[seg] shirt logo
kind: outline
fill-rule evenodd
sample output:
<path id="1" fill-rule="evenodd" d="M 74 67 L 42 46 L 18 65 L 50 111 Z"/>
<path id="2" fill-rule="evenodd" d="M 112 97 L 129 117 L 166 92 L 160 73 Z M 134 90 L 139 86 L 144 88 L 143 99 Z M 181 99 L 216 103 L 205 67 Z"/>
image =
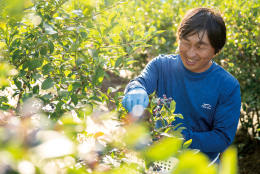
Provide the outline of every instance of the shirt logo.
<path id="1" fill-rule="evenodd" d="M 202 103 L 204 104 L 200 107 L 207 109 L 211 109 L 211 105 L 210 104 L 206 104 Z"/>

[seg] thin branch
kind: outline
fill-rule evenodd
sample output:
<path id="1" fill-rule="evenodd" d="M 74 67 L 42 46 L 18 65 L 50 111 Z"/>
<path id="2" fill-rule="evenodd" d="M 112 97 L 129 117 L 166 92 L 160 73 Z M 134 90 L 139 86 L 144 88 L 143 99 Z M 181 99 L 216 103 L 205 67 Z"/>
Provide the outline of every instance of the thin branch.
<path id="1" fill-rule="evenodd" d="M 80 88 L 78 88 L 75 93 L 76 94 L 82 89 Z M 72 103 L 72 99 L 71 99 L 68 104 L 70 105 Z M 83 84 L 82 83 L 82 85 L 83 85 Z"/>
<path id="2" fill-rule="evenodd" d="M 17 112 L 20 108 L 21 110 L 20 104 L 20 100 L 24 91 L 26 90 L 26 86 L 25 81 L 21 90 L 20 89 L 20 94 L 19 95 L 17 104 L 16 108 Z"/>

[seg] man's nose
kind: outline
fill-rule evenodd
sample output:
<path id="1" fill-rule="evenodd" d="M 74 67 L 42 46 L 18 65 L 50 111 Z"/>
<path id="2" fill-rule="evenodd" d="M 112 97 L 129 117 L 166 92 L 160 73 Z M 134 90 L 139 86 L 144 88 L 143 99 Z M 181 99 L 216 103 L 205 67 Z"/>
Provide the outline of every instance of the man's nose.
<path id="1" fill-rule="evenodd" d="M 191 58 L 196 56 L 196 49 L 195 51 L 194 47 L 191 47 L 187 52 L 188 57 Z"/>

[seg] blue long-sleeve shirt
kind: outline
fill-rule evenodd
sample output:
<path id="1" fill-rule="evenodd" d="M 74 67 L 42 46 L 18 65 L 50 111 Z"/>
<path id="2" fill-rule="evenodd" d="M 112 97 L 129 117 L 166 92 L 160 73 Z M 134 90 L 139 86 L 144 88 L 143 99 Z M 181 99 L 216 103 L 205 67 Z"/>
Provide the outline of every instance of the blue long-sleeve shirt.
<path id="1" fill-rule="evenodd" d="M 199 149 L 207 155 L 212 160 L 216 158 L 220 152 L 223 152 L 233 141 L 237 128 L 240 115 L 241 101 L 240 86 L 237 80 L 229 73 L 220 66 L 214 62 L 210 68 L 204 72 L 200 73 L 195 73 L 185 68 L 182 62 L 180 55 L 159 55 L 159 56 L 150 61 L 140 75 L 129 83 L 125 89 L 125 93 L 134 88 L 141 88 L 145 89 L 148 95 L 155 91 L 157 96 L 162 98 L 165 93 L 168 99 L 171 96 L 176 103 L 176 108 L 175 113 L 179 113 L 183 115 L 184 119 L 176 118 L 172 125 L 183 123 L 183 126 L 187 128 L 181 132 L 186 140 L 192 139 L 191 149 Z"/>

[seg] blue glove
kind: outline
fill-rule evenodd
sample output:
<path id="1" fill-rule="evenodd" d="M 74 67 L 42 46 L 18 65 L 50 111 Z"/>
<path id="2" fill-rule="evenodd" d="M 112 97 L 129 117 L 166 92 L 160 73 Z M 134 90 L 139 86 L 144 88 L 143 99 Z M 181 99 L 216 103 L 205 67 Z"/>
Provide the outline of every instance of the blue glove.
<path id="1" fill-rule="evenodd" d="M 142 88 L 134 88 L 125 95 L 122 101 L 122 104 L 125 109 L 128 110 L 129 113 L 133 113 L 132 108 L 137 105 L 141 105 L 142 106 L 142 110 L 141 113 L 147 107 L 149 103 L 149 99 L 146 91 Z M 138 116 L 140 116 L 139 114 Z"/>

